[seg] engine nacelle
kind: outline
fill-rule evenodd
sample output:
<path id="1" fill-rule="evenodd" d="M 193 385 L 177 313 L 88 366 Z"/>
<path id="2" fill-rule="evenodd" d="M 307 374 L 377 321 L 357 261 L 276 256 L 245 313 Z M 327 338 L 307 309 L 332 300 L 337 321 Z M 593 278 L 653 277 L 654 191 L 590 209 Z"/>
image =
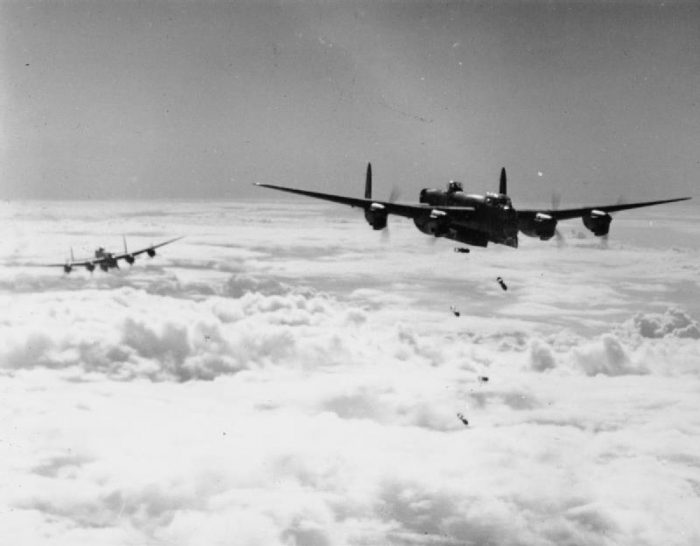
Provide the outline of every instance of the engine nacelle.
<path id="1" fill-rule="evenodd" d="M 151 248 L 147 250 L 147 255 L 152 258 L 156 255 L 156 250 L 152 248 Z"/>
<path id="2" fill-rule="evenodd" d="M 387 227 L 388 215 L 384 206 L 378 203 L 372 203 L 369 208 L 365 209 L 365 217 L 367 221 L 372 227 L 375 230 L 381 230 Z"/>
<path id="3" fill-rule="evenodd" d="M 72 270 L 72 265 L 68 264 L 65 264 L 63 267 L 64 272 L 67 274 L 69 274 Z"/>
<path id="4" fill-rule="evenodd" d="M 420 191 L 419 201 L 420 203 L 429 204 L 437 204 L 441 202 L 443 198 L 443 191 L 436 189 L 425 188 Z"/>
<path id="5" fill-rule="evenodd" d="M 583 225 L 596 236 L 603 236 L 608 234 L 610 224 L 613 218 L 606 212 L 594 209 L 582 216 Z"/>
<path id="6" fill-rule="evenodd" d="M 450 220 L 444 211 L 433 209 L 429 215 L 418 216 L 414 219 L 414 223 L 419 230 L 425 234 L 432 235 L 437 237 L 446 235 L 449 229 Z"/>
<path id="7" fill-rule="evenodd" d="M 550 215 L 538 211 L 533 218 L 525 223 L 521 223 L 520 229 L 525 235 L 533 237 L 538 237 L 542 240 L 547 240 L 552 238 L 555 234 L 557 224 L 557 220 Z"/>
<path id="8" fill-rule="evenodd" d="M 125 260 L 129 265 L 133 265 L 133 264 L 135 261 L 135 257 L 132 255 L 127 255 L 125 256 Z"/>
<path id="9" fill-rule="evenodd" d="M 88 271 L 92 273 L 95 269 L 95 265 L 92 263 L 87 263 L 85 266 L 87 270 Z"/>

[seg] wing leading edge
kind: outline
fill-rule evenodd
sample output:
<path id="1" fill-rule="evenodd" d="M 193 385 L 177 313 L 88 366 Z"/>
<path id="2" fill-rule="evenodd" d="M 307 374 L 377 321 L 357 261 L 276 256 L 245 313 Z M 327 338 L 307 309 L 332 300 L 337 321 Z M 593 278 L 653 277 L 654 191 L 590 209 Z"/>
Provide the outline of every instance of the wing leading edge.
<path id="1" fill-rule="evenodd" d="M 137 256 L 141 254 L 149 252 L 166 245 L 174 242 L 183 238 L 185 236 L 180 236 L 160 243 L 156 245 L 152 245 L 148 247 L 132 252 L 128 252 L 113 256 L 117 260 L 126 258 L 128 256 Z"/>
<path id="2" fill-rule="evenodd" d="M 684 197 L 669 199 L 636 203 L 600 206 L 591 206 L 579 208 L 552 210 L 519 210 L 517 214 L 525 216 L 533 216 L 540 212 L 548 215 L 557 220 L 564 220 L 582 217 L 594 210 L 601 211 L 607 213 L 668 203 L 683 201 L 691 199 L 691 197 Z"/>
<path id="3" fill-rule="evenodd" d="M 393 214 L 409 218 L 415 218 L 429 214 L 435 209 L 451 214 L 467 214 L 475 211 L 473 207 L 436 206 L 432 206 L 421 204 L 414 204 L 398 203 L 367 198 L 356 198 L 337 195 L 268 184 L 260 183 L 255 183 L 256 186 L 264 187 L 332 202 L 360 208 L 367 210 L 373 205 L 381 205 L 388 214 Z"/>

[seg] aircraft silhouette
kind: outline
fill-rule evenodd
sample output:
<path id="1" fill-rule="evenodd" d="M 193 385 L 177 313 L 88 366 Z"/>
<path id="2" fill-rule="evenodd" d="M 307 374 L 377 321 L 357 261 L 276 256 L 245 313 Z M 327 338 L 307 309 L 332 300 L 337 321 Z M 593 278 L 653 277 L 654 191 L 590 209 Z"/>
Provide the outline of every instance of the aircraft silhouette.
<path id="1" fill-rule="evenodd" d="M 156 249 L 181 239 L 183 237 L 177 237 L 149 247 L 132 252 L 128 251 L 125 237 L 123 237 L 124 251 L 122 254 L 118 254 L 106 251 L 102 246 L 94 251 L 94 258 L 78 261 L 74 260 L 72 248 L 70 254 L 70 259 L 62 264 L 46 264 L 46 267 L 62 267 L 65 273 L 70 273 L 74 267 L 85 267 L 89 272 L 93 272 L 97 267 L 106 272 L 110 269 L 119 268 L 119 260 L 125 260 L 129 265 L 133 265 L 136 256 L 145 253 L 152 258 L 156 255 Z"/>
<path id="2" fill-rule="evenodd" d="M 498 193 L 465 194 L 461 182 L 449 181 L 446 190 L 428 188 L 421 190 L 418 204 L 410 204 L 376 200 L 372 198 L 372 173 L 371 164 L 367 165 L 364 199 L 261 183 L 255 185 L 356 207 L 363 209 L 366 220 L 374 230 L 386 229 L 389 214 L 411 218 L 421 232 L 436 237 L 443 237 L 468 245 L 486 247 L 489 242 L 518 248 L 518 232 L 547 241 L 556 235 L 558 221 L 581 217 L 585 227 L 596 236 L 608 235 L 612 212 L 692 199 L 687 197 L 636 203 L 562 209 L 516 210 L 507 194 L 507 183 L 505 167 L 501 171 Z"/>

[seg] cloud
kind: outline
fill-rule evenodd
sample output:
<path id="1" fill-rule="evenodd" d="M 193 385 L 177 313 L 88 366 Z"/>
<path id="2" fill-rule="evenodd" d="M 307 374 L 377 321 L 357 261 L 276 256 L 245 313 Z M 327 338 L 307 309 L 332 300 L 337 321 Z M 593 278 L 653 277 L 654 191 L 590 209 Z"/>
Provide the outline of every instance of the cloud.
<path id="1" fill-rule="evenodd" d="M 238 299 L 213 297 L 200 301 L 181 300 L 153 295 L 130 287 L 106 292 L 83 293 L 76 297 L 51 296 L 32 299 L 15 319 L 6 321 L 0 355 L 4 368 L 12 370 L 42 367 L 64 369 L 75 367 L 87 373 L 104 373 L 116 379 L 148 378 L 156 380 L 208 379 L 261 365 L 278 365 L 285 361 L 307 366 L 323 365 L 353 358 L 354 349 L 339 334 L 363 325 L 366 319 L 364 312 L 355 308 L 339 309 L 329 297 L 300 295 L 291 290 L 285 295 L 264 295 L 259 292 L 246 292 Z M 307 336 L 300 340 L 293 332 L 293 328 L 307 328 Z"/>
<path id="2" fill-rule="evenodd" d="M 579 371 L 592 376 L 599 374 L 611 376 L 655 373 L 696 373 L 698 368 L 692 364 L 700 350 L 695 333 L 698 324 L 685 312 L 678 308 L 672 308 L 663 313 L 636 314 L 632 318 L 612 326 L 611 331 L 591 339 L 564 332 L 544 338 L 536 337 L 529 344 L 526 366 L 538 372 L 556 370 L 558 374 Z"/>
<path id="3" fill-rule="evenodd" d="M 556 363 L 554 355 L 551 348 L 548 344 L 542 342 L 541 340 L 535 339 L 530 346 L 530 364 L 533 370 L 542 372 L 556 367 Z"/>
<path id="4" fill-rule="evenodd" d="M 633 317 L 632 322 L 634 328 L 643 338 L 662 338 L 668 336 L 680 338 L 700 339 L 700 328 L 697 322 L 690 317 L 687 313 L 677 307 L 666 310 L 663 314 L 639 313 Z"/>
<path id="5" fill-rule="evenodd" d="M 646 369 L 642 367 L 634 365 L 628 353 L 619 339 L 615 336 L 611 334 L 604 334 L 599 341 L 574 350 L 574 357 L 577 364 L 589 375 L 603 374 L 612 376 L 630 374 L 638 374 L 647 373 Z"/>
<path id="6" fill-rule="evenodd" d="M 667 425 L 651 375 L 636 375 L 639 406 L 627 401 L 630 386 L 600 382 L 633 369 L 633 351 L 610 333 L 559 353 L 542 339 L 508 353 L 494 339 L 482 348 L 483 363 L 492 374 L 489 383 L 478 382 L 474 370 L 462 366 L 471 341 L 444 348 L 432 338 L 405 325 L 378 324 L 358 310 L 327 297 L 246 293 L 239 298 L 157 302 L 159 297 L 129 288 L 93 297 L 104 312 L 102 329 L 122 353 L 121 373 L 108 367 L 120 358 L 105 358 L 104 368 L 87 383 L 63 380 L 56 354 L 70 354 L 69 343 L 51 335 L 36 344 L 37 365 L 0 379 L 1 388 L 20 382 L 26 387 L 0 402 L 2 409 L 17 408 L 16 429 L 3 436 L 14 447 L 6 468 L 23 486 L 0 498 L 10 508 L 8 526 L 30 525 L 55 543 L 116 543 L 161 541 L 185 545 L 229 541 L 234 521 L 237 542 L 252 544 L 355 544 L 380 541 L 426 544 L 652 543 L 661 533 L 673 544 L 686 544 L 669 513 L 690 513 L 699 501 L 690 484 L 694 473 L 683 457 L 693 454 L 692 432 L 680 432 L 674 442 L 638 444 L 640 434 L 656 438 Z M 625 482 L 645 471 L 648 485 L 667 480 L 654 518 L 647 518 L 651 493 L 644 489 L 637 501 L 590 485 L 611 480 L 626 460 L 631 465 L 616 482 L 620 490 L 634 488 Z M 43 297 L 26 313 L 70 318 L 76 302 L 67 307 Z M 231 363 L 247 366 L 217 369 L 194 359 L 197 352 L 228 357 Z M 516 364 L 533 356 L 556 365 L 539 374 Z M 472 423 L 465 428 L 454 415 L 464 410 Z M 693 389 L 680 397 L 692 413 Z M 688 537 L 699 536 L 692 522 L 684 527 Z M 366 319 L 357 323 L 348 317 L 358 313 Z M 161 378 L 159 382 L 132 381 L 141 378 Z M 670 423 L 685 420 L 682 411 Z M 573 368 L 585 373 L 564 375 Z M 121 377 L 127 363 L 134 368 Z M 47 403 L 53 415 L 43 414 Z"/>
<path id="7" fill-rule="evenodd" d="M 175 380 L 208 379 L 260 366 L 293 365 L 308 368 L 338 364 L 346 365 L 376 358 L 366 355 L 366 347 L 357 341 L 371 330 L 366 311 L 310 290 L 301 290 L 278 283 L 257 283 L 234 276 L 225 285 L 236 285 L 241 294 L 239 298 L 212 296 L 196 300 L 172 298 L 126 287 L 108 291 L 90 291 L 49 294 L 27 298 L 23 305 L 13 307 L 22 311 L 6 319 L 0 350 L 3 366 L 7 370 L 32 369 L 40 367 L 75 371 L 70 373 L 106 374 L 114 379 L 128 380 L 140 377 L 155 380 Z M 386 344 L 380 349 L 380 358 L 406 362 L 419 361 L 437 365 L 446 358 L 442 350 L 400 323 L 386 331 Z"/>
<path id="8" fill-rule="evenodd" d="M 189 236 L 153 261 L 113 275 L 56 275 L 17 265 L 80 233 L 108 234 L 112 227 L 97 210 L 81 216 L 80 226 L 33 219 L 47 239 L 27 237 L 27 246 L 11 249 L 15 265 L 0 270 L 0 389 L 0 425 L 2 534 L 19 544 L 223 544 L 340 544 L 693 544 L 700 540 L 700 467 L 696 455 L 700 343 L 694 333 L 694 253 L 679 253 L 672 262 L 662 250 L 646 253 L 625 247 L 614 253 L 579 245 L 555 254 L 526 243 L 519 249 L 475 249 L 467 263 L 448 246 L 415 247 L 417 234 L 409 224 L 394 222 L 390 246 L 366 238 L 366 227 L 328 215 L 317 223 L 307 221 L 315 209 L 265 208 L 276 222 L 258 222 L 259 210 L 249 204 L 178 204 L 169 216 L 142 214 L 129 219 L 140 232 L 168 227 Z M 502 274 L 510 289 L 504 293 L 493 280 Z M 449 312 L 450 304 L 461 309 L 458 319 Z M 659 300 L 670 308 L 659 314 Z"/>
<path id="9" fill-rule="evenodd" d="M 303 286 L 295 286 L 270 278 L 264 278 L 258 277 L 248 274 L 238 274 L 229 278 L 223 289 L 223 294 L 230 297 L 238 298 L 249 292 L 256 292 L 267 295 L 280 295 L 292 293 L 296 293 L 312 295 L 316 292 L 312 288 Z"/>

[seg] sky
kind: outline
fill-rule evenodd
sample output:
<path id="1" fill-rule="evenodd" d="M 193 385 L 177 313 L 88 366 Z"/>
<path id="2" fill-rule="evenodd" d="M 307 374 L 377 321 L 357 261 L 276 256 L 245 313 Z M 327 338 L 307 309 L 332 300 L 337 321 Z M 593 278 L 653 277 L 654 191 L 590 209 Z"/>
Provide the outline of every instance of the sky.
<path id="1" fill-rule="evenodd" d="M 369 229 L 358 211 L 318 202 L 64 201 L 0 202 L 0 308 L 0 491 L 0 536 L 18 545 L 335 545 L 508 545 L 691 546 L 700 542 L 700 466 L 697 449 L 700 433 L 700 297 L 698 247 L 700 224 L 694 208 L 684 203 L 616 214 L 607 247 L 575 221 L 560 223 L 566 246 L 524 237 L 518 250 L 496 245 L 466 255 L 453 252 L 451 243 L 422 236 L 408 220 L 391 218 L 389 239 Z M 77 260 L 88 256 L 97 244 L 121 250 L 123 231 L 132 250 L 181 234 L 187 237 L 115 272 L 62 271 L 37 265 L 61 261 L 72 246 Z"/>
<path id="2" fill-rule="evenodd" d="M 562 193 L 562 204 L 600 202 L 692 195 L 696 186 L 700 74 L 700 6 L 694 2 L 290 2 L 37 1 L 0 3 L 0 40 L 0 196 L 4 199 L 234 199 L 260 196 L 252 182 L 285 184 L 359 195 L 366 163 L 372 160 L 378 194 L 400 186 L 403 200 L 413 200 L 422 187 L 439 187 L 451 179 L 462 180 L 470 191 L 494 190 L 501 166 L 509 168 L 510 192 L 517 203 L 549 203 L 553 190 Z"/>
<path id="3" fill-rule="evenodd" d="M 517 204 L 548 204 L 554 190 L 569 204 L 694 195 L 697 168 L 700 7 L 694 2 L 45 2 L 0 2 L 0 308 L 0 515 L 0 536 L 20 545 L 431 545 L 693 545 L 700 542 L 700 466 L 696 450 L 700 436 L 700 302 L 697 200 L 615 215 L 607 245 L 591 237 L 578 220 L 559 224 L 567 244 L 522 238 L 518 250 L 495 245 L 464 255 L 419 233 L 409 221 L 391 218 L 388 236 L 370 230 L 356 210 L 279 195 L 251 185 L 263 181 L 360 196 L 367 161 L 372 161 L 377 196 L 397 185 L 409 201 L 423 188 L 459 178 L 470 191 L 495 190 L 501 166 L 508 167 L 510 192 Z M 99 246 L 120 251 L 124 234 L 131 250 L 184 234 L 185 238 L 109 275 L 40 266 L 87 257 Z"/>

